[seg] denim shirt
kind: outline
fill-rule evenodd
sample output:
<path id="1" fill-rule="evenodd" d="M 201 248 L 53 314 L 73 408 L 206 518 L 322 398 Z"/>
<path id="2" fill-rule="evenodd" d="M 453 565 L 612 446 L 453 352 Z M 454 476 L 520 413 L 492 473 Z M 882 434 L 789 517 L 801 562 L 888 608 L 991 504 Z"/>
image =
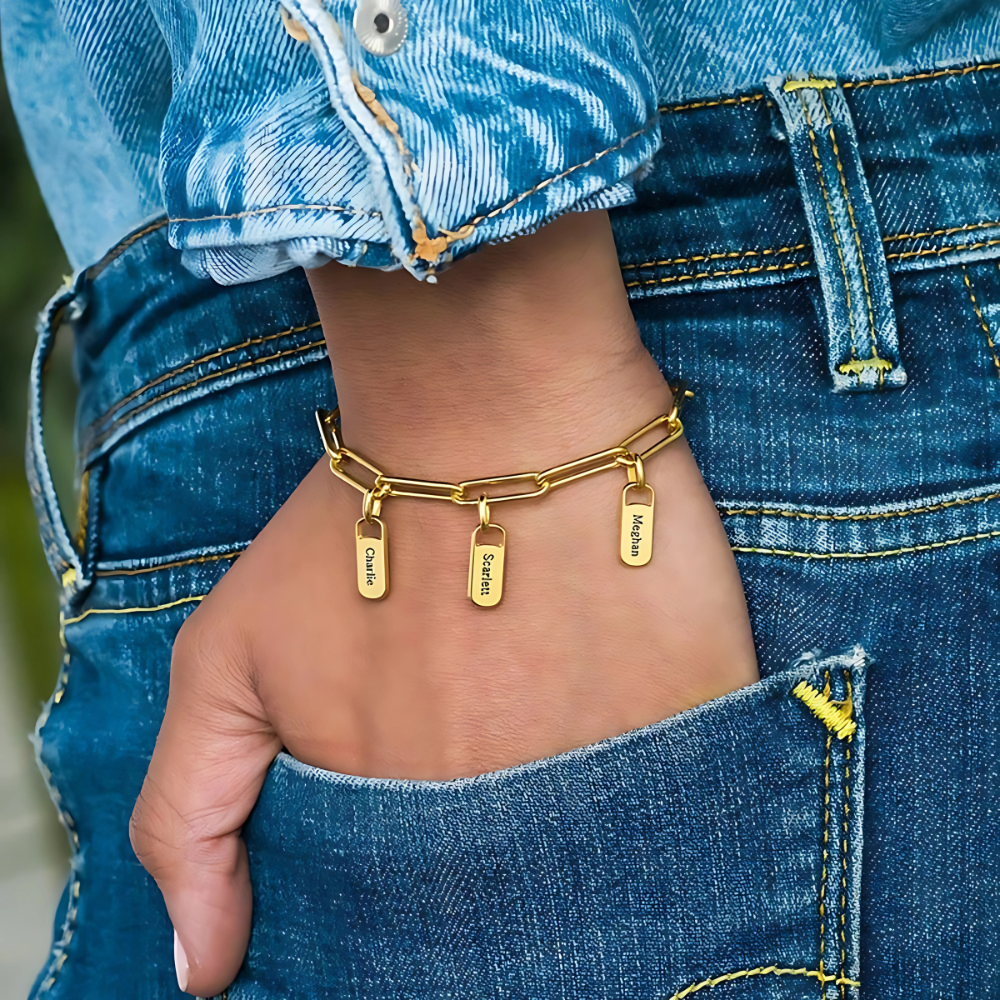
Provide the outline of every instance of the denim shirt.
<path id="1" fill-rule="evenodd" d="M 739 5 L 713 0 L 519 0 L 281 0 L 107 0 L 0 0 L 5 64 L 13 103 L 44 196 L 73 265 L 84 267 L 145 220 L 168 215 L 170 240 L 193 272 L 230 285 L 332 260 L 387 269 L 402 266 L 421 279 L 479 246 L 527 232 L 566 211 L 623 205 L 633 200 L 632 182 L 660 146 L 659 106 L 740 92 L 775 74 L 813 72 L 837 77 L 972 61 L 995 49 L 1000 31 L 995 8 L 950 0 L 753 0 Z M 362 40 L 381 10 L 391 16 L 395 51 L 380 55 Z"/>

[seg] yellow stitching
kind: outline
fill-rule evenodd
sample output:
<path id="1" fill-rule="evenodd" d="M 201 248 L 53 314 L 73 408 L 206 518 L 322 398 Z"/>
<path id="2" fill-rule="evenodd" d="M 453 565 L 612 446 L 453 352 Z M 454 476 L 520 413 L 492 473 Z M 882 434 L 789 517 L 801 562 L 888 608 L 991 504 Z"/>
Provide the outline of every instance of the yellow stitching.
<path id="1" fill-rule="evenodd" d="M 160 605 L 148 607 L 112 608 L 95 608 L 84 611 L 81 615 L 61 621 L 61 627 L 77 623 L 92 615 L 99 614 L 110 614 L 115 615 L 139 613 L 151 613 L 173 608 L 177 606 L 189 603 L 196 603 L 201 601 L 208 595 L 204 594 L 182 598 Z"/>
<path id="2" fill-rule="evenodd" d="M 67 949 L 72 939 L 79 906 L 80 886 L 80 875 L 77 866 L 71 866 L 68 901 L 60 939 L 53 942 L 45 965 L 46 977 L 40 985 L 39 994 L 46 992 L 52 987 L 68 953 Z M 40 758 L 38 764 L 43 780 L 71 843 L 75 862 L 79 856 L 80 840 L 72 815 L 66 810 L 61 793 L 55 783 L 52 772 Z M 59 637 L 63 652 L 62 669 L 52 701 L 57 704 L 61 699 L 60 695 L 65 688 L 69 659 L 62 623 L 60 623 Z M 43 708 L 42 716 L 36 724 L 36 732 L 40 732 L 50 717 L 52 709 L 51 702 Z"/>
<path id="3" fill-rule="evenodd" d="M 133 576 L 171 568 L 222 560 L 233 560 L 239 557 L 246 549 L 240 549 L 231 552 L 209 555 L 159 564 L 152 566 L 126 570 L 97 570 L 94 575 L 98 577 L 104 577 Z"/>
<path id="4" fill-rule="evenodd" d="M 416 249 L 411 259 L 418 258 L 432 264 L 447 248 L 449 242 L 472 235 L 472 228 L 466 226 L 455 232 L 440 230 L 442 234 L 433 239 L 429 237 L 426 225 L 417 206 L 417 199 L 412 183 L 412 166 L 413 158 L 405 143 L 398 125 L 377 99 L 373 90 L 362 83 L 356 71 L 352 71 L 352 80 L 357 94 L 374 116 L 377 123 L 388 131 L 395 141 L 402 163 L 408 189 L 410 194 L 413 214 L 411 233 Z"/>
<path id="5" fill-rule="evenodd" d="M 881 78 L 852 81 L 843 81 L 840 85 L 842 89 L 854 89 L 919 81 L 941 77 L 962 76 L 972 72 L 991 70 L 1000 68 L 1000 62 L 980 64 L 960 69 L 949 69 L 905 75 L 897 78 Z M 758 101 L 766 97 L 762 92 L 756 94 L 707 100 L 675 105 L 663 105 L 658 108 L 659 113 L 669 113 L 725 105 L 734 105 Z"/>
<path id="6" fill-rule="evenodd" d="M 841 739 L 852 735 L 856 729 L 856 724 L 851 717 L 851 704 L 850 699 L 843 703 L 833 702 L 827 694 L 821 692 L 803 680 L 793 688 L 792 693 L 802 701 L 827 728 Z"/>
<path id="7" fill-rule="evenodd" d="M 968 274 L 963 265 L 963 280 L 968 292 L 975 314 L 984 333 L 992 356 L 993 362 L 1000 375 L 1000 358 L 997 353 L 996 346 L 992 337 L 989 326 L 975 296 Z"/>
<path id="8" fill-rule="evenodd" d="M 848 734 L 845 752 L 844 798 L 842 852 L 842 868 L 840 910 L 840 970 L 839 991 L 842 999 L 845 995 L 844 983 L 846 970 L 846 912 L 848 837 L 850 794 L 850 760 L 851 746 L 856 725 L 852 720 L 852 728 Z M 853 715 L 853 701 L 850 674 L 844 670 L 847 694 L 845 711 Z"/>
<path id="9" fill-rule="evenodd" d="M 111 427 L 94 439 L 93 446 L 95 447 L 104 441 L 115 429 L 145 410 L 163 400 L 191 389 L 199 384 L 284 357 L 304 352 L 325 345 L 325 339 L 278 352 L 264 357 L 252 359 L 194 379 L 146 401 L 114 421 Z"/>
<path id="10" fill-rule="evenodd" d="M 808 107 L 803 97 L 799 94 L 799 99 L 804 112 L 813 156 L 819 184 L 826 209 L 844 281 L 845 295 L 848 314 L 852 358 L 856 358 L 856 342 L 855 325 L 850 287 L 847 275 L 846 266 L 822 169 L 822 165 L 819 155 L 815 133 Z"/>
<path id="11" fill-rule="evenodd" d="M 896 78 L 890 78 L 843 82 L 841 86 L 845 89 L 888 85 L 918 81 L 942 77 L 959 76 L 964 76 L 972 72 L 991 70 L 1000 68 L 1000 62 L 979 64 L 959 69 L 946 69 L 906 75 Z"/>
<path id="12" fill-rule="evenodd" d="M 867 307 L 867 314 L 872 345 L 872 362 L 878 360 L 878 348 L 874 314 L 874 309 L 860 235 L 857 225 L 852 202 L 849 195 L 845 174 L 840 157 L 831 115 L 824 95 L 821 90 L 818 95 L 824 112 L 841 187 L 841 191 L 846 203 L 859 261 Z M 878 364 L 880 384 L 884 379 L 884 366 Z"/>
<path id="13" fill-rule="evenodd" d="M 795 975 L 816 978 L 822 984 L 833 982 L 841 985 L 860 986 L 860 982 L 840 977 L 829 976 L 820 971 L 803 968 L 785 968 L 772 965 L 765 967 L 758 967 L 753 969 L 741 970 L 716 976 L 688 986 L 672 995 L 668 1000 L 682 1000 L 692 994 L 706 988 L 711 988 L 722 983 L 755 976 L 771 974 L 779 976 L 786 975 Z"/>
<path id="14" fill-rule="evenodd" d="M 700 101 L 676 105 L 663 105 L 658 108 L 659 113 L 670 113 L 723 105 L 736 105 L 755 102 L 765 98 L 763 93 L 756 94 Z"/>
<path id="15" fill-rule="evenodd" d="M 240 343 L 216 350 L 186 363 L 156 378 L 130 393 L 111 406 L 100 418 L 92 422 L 91 426 L 95 426 L 105 421 L 119 409 L 150 389 L 201 364 L 245 348 L 310 330 L 320 326 L 319 321 L 308 324 L 283 330 L 279 332 L 247 339 Z"/>
<path id="16" fill-rule="evenodd" d="M 544 180 L 492 211 L 469 220 L 454 231 L 439 229 L 440 235 L 430 238 L 424 221 L 419 212 L 411 179 L 413 158 L 406 145 L 398 125 L 379 102 L 373 90 L 362 83 L 357 73 L 352 71 L 352 78 L 356 92 L 375 117 L 378 124 L 387 129 L 394 139 L 401 157 L 413 206 L 414 219 L 410 226 L 416 248 L 410 259 L 421 259 L 432 264 L 453 243 L 471 237 L 479 224 L 509 210 L 531 195 L 561 180 L 576 171 L 590 166 L 605 156 L 622 148 L 633 139 L 645 133 L 650 127 L 649 123 L 618 142 L 588 159 Z"/>
<path id="17" fill-rule="evenodd" d="M 812 553 L 781 549 L 753 547 L 732 546 L 732 551 L 740 553 L 795 557 L 815 560 L 854 559 L 881 558 L 930 551 L 965 543 L 991 539 L 1000 537 L 1000 531 L 991 531 L 936 542 L 926 543 L 894 549 L 862 552 Z"/>
<path id="18" fill-rule="evenodd" d="M 145 228 L 133 234 L 107 252 L 102 258 L 86 270 L 87 278 L 94 279 L 129 248 L 144 237 L 167 226 L 169 221 L 166 217 L 155 221 Z M 72 279 L 66 278 L 65 282 L 67 287 L 71 286 Z"/>
<path id="19" fill-rule="evenodd" d="M 720 510 L 721 516 L 751 516 L 766 515 L 807 520 L 830 521 L 863 521 L 885 519 L 939 511 L 952 507 L 1000 499 L 1000 492 L 994 492 L 987 495 L 956 499 L 903 510 L 871 513 L 847 514 L 816 513 L 763 508 L 758 509 L 734 508 Z"/>
<path id="20" fill-rule="evenodd" d="M 81 479 L 77 515 L 77 530 L 74 540 L 77 549 L 82 555 L 86 545 L 89 514 L 89 494 L 90 470 L 88 469 L 83 472 Z M 66 586 L 65 579 L 67 574 L 63 574 L 63 585 Z"/>
<path id="21" fill-rule="evenodd" d="M 909 251 L 898 253 L 886 254 L 886 260 L 935 255 L 941 255 L 952 252 L 966 250 L 975 250 L 1000 244 L 1000 239 L 995 239 L 969 244 L 965 244 L 924 249 L 916 251 Z"/>
<path id="22" fill-rule="evenodd" d="M 211 221 L 237 220 L 262 215 L 285 211 L 322 211 L 340 214 L 356 215 L 377 218 L 381 217 L 381 213 L 375 210 L 359 209 L 342 206 L 319 204 L 286 204 L 277 206 L 272 206 L 230 214 L 221 214 L 198 217 L 174 217 L 167 220 L 168 224 L 197 223 Z"/>
<path id="23" fill-rule="evenodd" d="M 784 246 L 776 249 L 748 250 L 720 253 L 713 253 L 694 256 L 652 261 L 636 264 L 623 264 L 619 266 L 622 271 L 641 268 L 673 265 L 723 259 L 731 259 L 755 256 L 765 256 L 778 255 L 798 251 L 808 247 L 809 243 L 801 243 L 794 246 Z"/>
<path id="24" fill-rule="evenodd" d="M 779 265 L 763 265 L 747 268 L 677 275 L 660 278 L 629 282 L 624 283 L 626 288 L 705 279 L 739 275 L 753 274 L 760 272 L 774 272 L 807 267 L 813 263 L 810 259 L 802 262 Z"/>
<path id="25" fill-rule="evenodd" d="M 708 254 L 620 265 L 622 271 L 723 259 L 735 259 L 753 256 L 768 256 L 794 252 L 806 248 L 810 244 L 799 244 L 795 246 L 771 249 Z M 943 254 L 961 250 L 975 250 L 1000 244 L 1000 239 L 975 243 L 886 254 L 886 260 L 901 259 L 911 257 Z M 1000 227 L 1000 222 L 974 224 L 913 234 L 899 234 L 882 238 L 884 243 L 909 239 L 919 239 L 971 230 Z M 717 271 L 630 283 L 625 287 L 634 287 L 638 284 L 655 284 L 720 276 L 731 273 L 754 273 L 739 271 Z M 809 266 L 812 261 L 805 261 L 799 264 L 785 265 L 784 269 Z"/>
<path id="26" fill-rule="evenodd" d="M 965 232 L 979 229 L 994 228 L 1000 227 L 1000 222 L 981 222 L 947 228 L 915 233 L 906 233 L 883 237 L 883 243 L 905 240 L 921 239 L 943 235 L 950 235 L 960 232 Z"/>
<path id="27" fill-rule="evenodd" d="M 803 89 L 814 89 L 820 91 L 824 89 L 835 89 L 837 86 L 837 81 L 832 79 L 823 79 L 810 77 L 802 80 L 789 80 L 784 84 L 782 89 L 786 92 L 791 92 Z"/>
<path id="28" fill-rule="evenodd" d="M 616 144 L 594 155 L 588 160 L 570 167 L 558 174 L 544 180 L 534 187 L 516 197 L 500 207 L 484 215 L 476 217 L 464 226 L 460 227 L 460 232 L 469 226 L 474 227 L 487 219 L 491 219 L 513 207 L 525 198 L 564 178 L 577 170 L 588 167 L 605 156 L 622 148 L 630 141 L 646 133 L 650 129 L 648 125 L 630 134 Z"/>
<path id="29" fill-rule="evenodd" d="M 824 973 L 825 933 L 825 897 L 827 873 L 829 833 L 829 776 L 831 751 L 833 734 L 831 730 L 828 734 L 826 741 L 826 750 L 824 766 L 824 811 L 821 880 L 819 900 L 820 929 L 819 936 L 819 971 Z M 824 694 L 829 694 L 829 672 L 827 672 Z"/>
<path id="30" fill-rule="evenodd" d="M 877 370 L 880 384 L 884 381 L 884 372 L 892 370 L 893 366 L 891 362 L 878 356 L 877 350 L 873 344 L 873 354 L 868 358 L 856 359 L 840 364 L 837 369 L 840 374 L 861 376 L 865 370 L 872 369 Z"/>
<path id="31" fill-rule="evenodd" d="M 136 242 L 153 232 L 163 228 L 168 224 L 169 220 L 165 218 L 161 218 L 152 223 L 144 229 L 133 234 L 109 251 L 106 257 L 115 254 L 119 254 L 130 247 Z"/>
<path id="32" fill-rule="evenodd" d="M 54 984 L 57 976 L 68 959 L 68 952 L 66 951 L 74 935 L 74 927 L 79 907 L 80 881 L 79 875 L 74 871 L 71 876 L 70 894 L 73 899 L 68 905 L 63 924 L 62 934 L 59 940 L 53 943 L 46 967 L 52 971 L 39 986 L 38 995 L 48 992 Z M 76 850 L 79 850 L 79 839 L 69 814 L 60 808 L 60 816 L 65 822 Z"/>

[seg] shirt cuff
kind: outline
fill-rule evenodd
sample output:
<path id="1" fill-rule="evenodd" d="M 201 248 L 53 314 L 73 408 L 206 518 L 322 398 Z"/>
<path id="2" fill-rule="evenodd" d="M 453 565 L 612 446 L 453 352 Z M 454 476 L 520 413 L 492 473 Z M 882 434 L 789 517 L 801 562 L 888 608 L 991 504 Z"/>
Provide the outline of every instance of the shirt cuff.
<path id="1" fill-rule="evenodd" d="M 630 177 L 652 157 L 660 143 L 655 80 L 629 0 L 583 0 L 569 5 L 537 0 L 402 0 L 406 37 L 391 55 L 377 55 L 366 49 L 353 22 L 373 7 L 370 0 L 282 0 L 300 43 L 283 36 L 275 48 L 285 59 L 258 85 L 258 94 L 203 128 L 205 92 L 189 87 L 175 94 L 165 134 L 188 138 L 186 144 L 164 144 L 163 174 L 171 238 L 193 270 L 225 283 L 256 280 L 295 266 L 315 266 L 327 259 L 383 268 L 404 267 L 419 278 L 428 278 L 478 246 L 531 231 L 566 211 L 613 207 L 633 200 Z M 284 33 L 276 9 L 270 30 Z M 215 45 L 218 60 L 225 61 L 225 46 Z"/>

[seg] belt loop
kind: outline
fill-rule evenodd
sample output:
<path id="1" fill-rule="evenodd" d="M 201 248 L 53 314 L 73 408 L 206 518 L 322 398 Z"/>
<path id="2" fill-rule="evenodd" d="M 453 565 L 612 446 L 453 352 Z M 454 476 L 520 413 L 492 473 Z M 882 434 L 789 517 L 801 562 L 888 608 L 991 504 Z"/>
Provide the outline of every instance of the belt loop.
<path id="1" fill-rule="evenodd" d="M 89 568 L 93 559 L 93 545 L 84 543 L 82 557 L 75 547 L 62 515 L 51 474 L 43 436 L 42 407 L 44 372 L 59 329 L 65 319 L 75 320 L 85 300 L 86 273 L 81 272 L 54 296 L 39 317 L 37 326 L 38 338 L 30 372 L 28 426 L 26 448 L 26 471 L 44 549 L 51 570 L 62 586 L 62 604 L 70 607 L 82 597 L 91 584 Z"/>
<path id="2" fill-rule="evenodd" d="M 828 361 L 835 391 L 850 392 L 905 386 L 907 378 L 899 353 L 895 315 L 881 234 L 860 160 L 856 130 L 841 87 L 835 79 L 771 77 L 767 86 L 783 117 L 796 174 L 810 230 L 826 313 Z"/>

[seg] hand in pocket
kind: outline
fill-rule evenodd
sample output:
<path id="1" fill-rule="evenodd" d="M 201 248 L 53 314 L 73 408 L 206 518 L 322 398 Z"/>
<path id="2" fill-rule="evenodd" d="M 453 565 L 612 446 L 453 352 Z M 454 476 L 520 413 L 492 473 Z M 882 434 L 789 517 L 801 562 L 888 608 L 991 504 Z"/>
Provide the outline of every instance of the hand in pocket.
<path id="1" fill-rule="evenodd" d="M 282 746 L 302 761 L 322 768 L 367 776 L 443 779 L 505 768 L 634 729 L 756 681 L 756 662 L 740 580 L 720 519 L 683 438 L 648 461 L 645 472 L 657 495 L 654 555 L 648 566 L 627 568 L 618 558 L 622 473 L 607 473 L 577 482 L 532 502 L 495 504 L 492 518 L 507 530 L 503 600 L 496 608 L 476 608 L 465 595 L 475 509 L 401 498 L 387 502 L 382 516 L 391 540 L 391 593 L 384 602 L 367 601 L 358 595 L 354 531 L 361 498 L 319 463 L 185 625 L 175 643 L 167 711 L 131 828 L 136 853 L 162 889 L 178 938 L 181 987 L 202 996 L 221 992 L 238 970 L 249 936 L 251 900 L 247 855 L 238 833 L 258 796 L 267 768 Z M 534 340 L 522 339 L 525 320 L 512 324 L 496 379 L 478 382 L 463 370 L 448 336 L 467 336 L 434 313 L 460 309 L 467 324 L 470 302 L 483 301 L 484 325 L 506 315 L 490 295 L 498 270 L 527 266 L 506 246 L 468 261 L 469 288 L 427 290 L 403 275 L 332 275 L 351 284 L 338 290 L 336 321 L 351 328 L 354 293 L 368 325 L 380 299 L 365 284 L 393 280 L 391 306 L 405 310 L 412 327 L 425 310 L 427 326 L 385 353 L 399 371 L 378 373 L 335 339 L 325 318 L 349 443 L 397 475 L 461 479 L 512 468 L 544 468 L 615 443 L 670 405 L 669 389 L 636 335 L 611 249 L 612 279 L 601 234 L 596 249 L 552 247 L 594 224 L 577 218 L 523 241 L 549 268 L 567 260 L 567 274 L 527 285 Z M 377 423 L 358 421 L 366 381 L 389 387 L 378 413 L 394 436 L 380 440 Z M 471 422 L 485 405 L 491 439 L 526 450 L 475 455 Z M 406 393 L 413 388 L 467 404 L 430 412 Z M 483 337 L 475 362 L 486 367 L 502 337 L 497 331 Z M 485 386 L 508 400 L 511 412 L 486 407 Z M 566 287 L 566 299 L 550 305 L 551 287 Z M 525 281 L 503 287 L 504 307 Z"/>

